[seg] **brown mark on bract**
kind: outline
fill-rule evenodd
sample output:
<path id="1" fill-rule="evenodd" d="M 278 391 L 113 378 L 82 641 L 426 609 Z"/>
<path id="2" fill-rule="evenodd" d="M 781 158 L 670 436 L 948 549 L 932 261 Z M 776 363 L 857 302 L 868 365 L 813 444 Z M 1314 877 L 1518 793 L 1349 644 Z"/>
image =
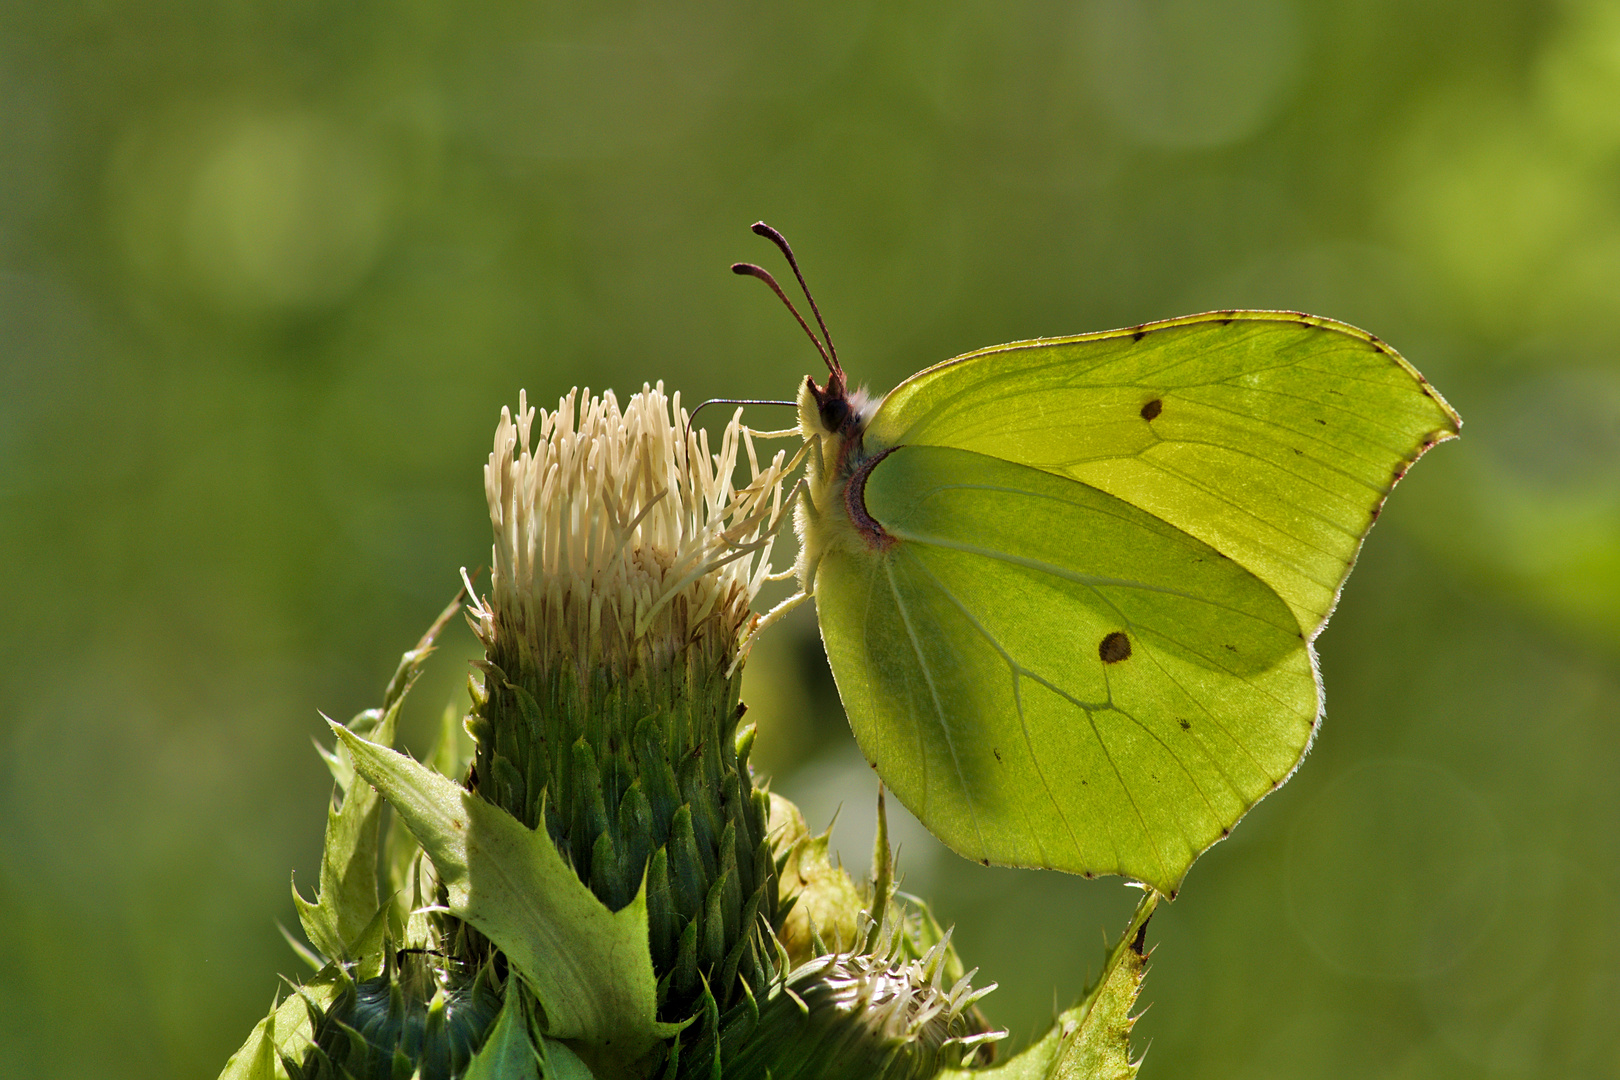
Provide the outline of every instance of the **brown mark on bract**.
<path id="1" fill-rule="evenodd" d="M 1184 730 L 1189 730 L 1191 726 L 1190 721 L 1184 718 L 1178 720 L 1180 727 Z"/>
<path id="2" fill-rule="evenodd" d="M 998 748 L 992 747 L 992 751 L 997 761 L 1000 762 L 1003 760 Z"/>
<path id="3" fill-rule="evenodd" d="M 1105 663 L 1110 664 L 1122 661 L 1130 657 L 1132 649 L 1129 638 L 1123 632 L 1115 631 L 1105 636 L 1099 644 L 1099 657 Z"/>
<path id="4" fill-rule="evenodd" d="M 1324 420 L 1316 417 L 1316 422 L 1321 425 L 1326 426 L 1327 422 Z"/>
<path id="5" fill-rule="evenodd" d="M 1134 341 L 1140 341 L 1146 336 L 1147 330 L 1138 328 L 1132 335 Z"/>
<path id="6" fill-rule="evenodd" d="M 1141 407 L 1140 414 L 1143 419 L 1150 422 L 1157 418 L 1162 411 L 1162 399 L 1155 398 Z"/>

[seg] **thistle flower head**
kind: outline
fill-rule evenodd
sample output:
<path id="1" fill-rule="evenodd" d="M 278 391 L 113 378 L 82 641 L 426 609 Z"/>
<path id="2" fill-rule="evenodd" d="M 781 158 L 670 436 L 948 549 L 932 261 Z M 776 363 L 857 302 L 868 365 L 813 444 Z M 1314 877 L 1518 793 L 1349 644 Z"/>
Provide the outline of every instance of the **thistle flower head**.
<path id="1" fill-rule="evenodd" d="M 519 648 L 542 671 L 567 658 L 585 672 L 595 666 L 622 673 L 644 663 L 661 664 L 692 642 L 719 644 L 727 656 L 745 648 L 754 621 L 749 606 L 770 570 L 769 557 L 782 510 L 783 452 L 762 466 L 739 412 L 725 428 L 718 453 L 711 454 L 706 432 L 691 431 L 677 392 L 671 400 L 660 383 L 632 396 L 623 410 L 611 390 L 597 397 L 575 391 L 561 399 L 555 412 L 533 410 L 522 393 L 516 417 L 504 408 L 484 478 L 494 532 L 492 596 L 473 610 L 485 640 Z M 738 487 L 733 478 L 745 458 L 750 478 Z"/>

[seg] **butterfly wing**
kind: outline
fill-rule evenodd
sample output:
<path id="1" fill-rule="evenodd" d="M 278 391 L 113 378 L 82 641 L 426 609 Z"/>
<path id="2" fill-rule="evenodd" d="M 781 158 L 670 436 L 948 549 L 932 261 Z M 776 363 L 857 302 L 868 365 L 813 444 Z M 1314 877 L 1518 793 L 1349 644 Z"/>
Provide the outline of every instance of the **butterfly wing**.
<path id="1" fill-rule="evenodd" d="M 952 448 L 906 447 L 887 455 L 866 480 L 865 505 L 894 541 L 881 550 L 831 550 L 817 571 L 816 594 L 825 644 L 858 742 L 895 794 L 954 850 L 983 862 L 1132 876 L 1172 895 L 1191 861 L 1292 770 L 1312 737 L 1319 696 L 1309 648 L 1290 608 L 1259 578 L 1189 534 L 1086 484 L 987 456 Z"/>
<path id="2" fill-rule="evenodd" d="M 1393 485 L 1428 447 L 1456 435 L 1461 422 L 1441 397 L 1391 348 L 1360 330 L 1329 320 L 1284 312 L 1219 312 L 1093 335 L 1004 345 L 946 361 L 904 382 L 885 400 L 868 429 L 867 446 L 874 450 L 901 444 L 949 446 L 973 450 L 1092 484 L 1196 536 L 1250 569 L 1285 598 L 1312 640 L 1324 625 L 1364 538 Z"/>
<path id="3" fill-rule="evenodd" d="M 829 659 L 858 742 L 896 795 L 954 850 L 985 862 L 1133 876 L 1171 894 L 1194 859 L 1297 766 L 1313 735 L 1321 698 L 1311 646 L 1388 491 L 1423 449 L 1457 433 L 1457 417 L 1407 363 L 1378 341 L 1343 324 L 1287 313 L 1225 312 L 1084 337 L 1006 345 L 945 362 L 906 381 L 882 403 L 864 434 L 867 454 L 891 451 L 869 471 L 859 495 L 889 544 L 830 543 L 815 572 L 814 590 Z"/>

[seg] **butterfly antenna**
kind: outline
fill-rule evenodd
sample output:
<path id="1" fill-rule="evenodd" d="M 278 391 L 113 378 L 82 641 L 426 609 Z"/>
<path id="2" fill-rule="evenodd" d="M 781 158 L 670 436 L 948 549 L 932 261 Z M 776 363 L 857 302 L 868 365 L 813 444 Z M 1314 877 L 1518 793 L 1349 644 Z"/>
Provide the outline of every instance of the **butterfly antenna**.
<path id="1" fill-rule="evenodd" d="M 841 369 L 811 329 L 771 274 L 760 266 L 750 263 L 734 263 L 731 268 L 736 274 L 756 277 L 767 284 L 795 317 L 822 357 L 831 372 L 841 373 Z"/>
<path id="2" fill-rule="evenodd" d="M 831 340 L 830 333 L 796 260 L 791 248 L 785 237 L 777 230 L 762 221 L 755 223 L 752 227 L 753 232 L 772 241 L 783 254 L 793 271 L 809 304 L 824 337 L 827 349 L 831 356 L 829 367 L 835 373 L 842 374 L 841 365 L 838 360 L 835 346 Z"/>
<path id="3" fill-rule="evenodd" d="M 687 448 L 687 468 L 690 469 L 690 442 L 691 434 L 697 415 L 707 406 L 717 404 L 750 405 L 772 405 L 794 407 L 798 403 L 790 401 L 771 399 L 708 399 L 697 406 L 688 414 L 683 443 Z"/>

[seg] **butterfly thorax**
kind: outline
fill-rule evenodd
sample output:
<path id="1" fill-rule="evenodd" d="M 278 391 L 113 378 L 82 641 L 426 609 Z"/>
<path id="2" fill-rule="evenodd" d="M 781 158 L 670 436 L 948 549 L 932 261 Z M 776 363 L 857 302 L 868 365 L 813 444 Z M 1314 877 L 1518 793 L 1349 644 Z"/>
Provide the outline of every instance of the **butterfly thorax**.
<path id="1" fill-rule="evenodd" d="M 828 550 L 844 546 L 867 549 L 886 546 L 893 541 L 867 513 L 860 492 L 867 474 L 888 450 L 868 454 L 862 438 L 874 408 L 864 391 L 849 392 L 841 372 L 833 374 L 823 388 L 807 377 L 799 392 L 799 429 L 804 440 L 815 443 L 807 457 L 806 472 L 807 499 L 800 502 L 796 514 L 796 527 L 800 540 L 798 576 L 805 591 L 813 593 L 814 570 Z"/>

